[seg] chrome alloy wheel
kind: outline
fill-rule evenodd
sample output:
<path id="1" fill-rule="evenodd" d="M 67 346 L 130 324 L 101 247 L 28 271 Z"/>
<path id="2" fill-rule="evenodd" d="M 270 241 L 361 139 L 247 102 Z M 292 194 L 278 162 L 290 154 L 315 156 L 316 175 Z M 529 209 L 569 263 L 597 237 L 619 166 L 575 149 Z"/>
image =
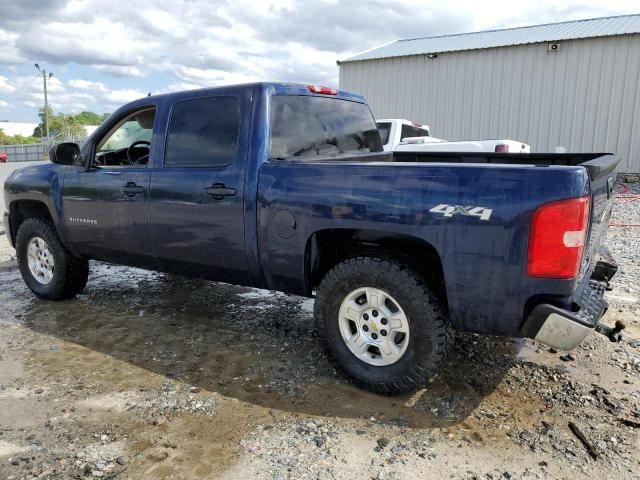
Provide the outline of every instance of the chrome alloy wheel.
<path id="1" fill-rule="evenodd" d="M 54 264 L 54 259 L 45 240 L 39 237 L 34 237 L 29 242 L 27 248 L 27 257 L 29 270 L 33 277 L 41 284 L 46 285 L 50 283 L 53 278 L 55 265 Z"/>
<path id="2" fill-rule="evenodd" d="M 408 320 L 400 305 L 388 292 L 372 287 L 363 287 L 352 291 L 345 297 L 340 306 L 339 313 L 339 329 L 345 344 L 356 357 L 368 364 L 375 366 L 386 366 L 397 362 L 405 353 L 408 345 L 410 332 Z"/>

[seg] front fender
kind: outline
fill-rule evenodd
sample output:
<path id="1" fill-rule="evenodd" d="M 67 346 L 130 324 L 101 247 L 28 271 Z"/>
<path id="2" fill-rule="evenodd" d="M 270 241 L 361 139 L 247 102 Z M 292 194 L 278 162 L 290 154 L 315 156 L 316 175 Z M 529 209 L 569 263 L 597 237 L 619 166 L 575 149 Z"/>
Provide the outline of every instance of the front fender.
<path id="1" fill-rule="evenodd" d="M 46 212 L 54 225 L 61 241 L 67 250 L 74 251 L 68 241 L 64 224 L 62 210 L 62 186 L 67 166 L 46 163 L 28 166 L 15 171 L 6 179 L 4 187 L 5 203 L 8 213 L 9 232 L 13 245 L 19 224 L 25 216 L 42 215 Z"/>

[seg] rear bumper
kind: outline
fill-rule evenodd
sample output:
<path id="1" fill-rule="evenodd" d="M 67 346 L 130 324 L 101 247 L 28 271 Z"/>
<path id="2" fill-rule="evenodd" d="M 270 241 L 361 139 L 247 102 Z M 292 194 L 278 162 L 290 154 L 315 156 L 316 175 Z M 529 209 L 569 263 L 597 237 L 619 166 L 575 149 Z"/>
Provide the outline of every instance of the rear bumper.
<path id="1" fill-rule="evenodd" d="M 575 300 L 576 311 L 571 311 L 548 304 L 537 305 L 531 312 L 524 323 L 521 332 L 523 336 L 534 339 L 559 350 L 571 350 L 579 344 L 593 331 L 608 308 L 608 304 L 604 299 L 604 293 L 608 283 L 592 277 L 580 290 L 580 294 Z"/>

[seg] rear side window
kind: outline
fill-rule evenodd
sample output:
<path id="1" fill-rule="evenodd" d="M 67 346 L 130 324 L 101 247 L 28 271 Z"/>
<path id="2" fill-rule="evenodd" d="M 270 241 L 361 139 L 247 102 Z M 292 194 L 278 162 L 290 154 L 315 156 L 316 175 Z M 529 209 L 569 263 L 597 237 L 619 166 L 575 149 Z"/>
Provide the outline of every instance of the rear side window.
<path id="1" fill-rule="evenodd" d="M 418 127 L 413 126 L 404 124 L 401 130 L 401 140 L 408 137 L 418 137 L 429 136 L 429 133 L 425 130 Z"/>
<path id="2" fill-rule="evenodd" d="M 271 129 L 271 144 L 270 157 L 276 159 L 293 159 L 338 158 L 366 153 L 383 151 L 379 133 L 370 110 L 365 104 L 333 98 L 309 96 L 272 96 L 270 125 Z"/>
<path id="3" fill-rule="evenodd" d="M 378 128 L 381 139 L 383 145 L 386 145 L 389 141 L 390 131 L 391 127 L 391 123 L 387 122 L 379 122 L 381 123 L 377 123 L 377 128 Z"/>
<path id="4" fill-rule="evenodd" d="M 173 108 L 166 141 L 165 164 L 171 166 L 223 166 L 231 164 L 235 159 L 236 155 L 240 122 L 240 107 L 238 99 L 234 97 L 219 96 L 185 100 L 176 103 Z"/>

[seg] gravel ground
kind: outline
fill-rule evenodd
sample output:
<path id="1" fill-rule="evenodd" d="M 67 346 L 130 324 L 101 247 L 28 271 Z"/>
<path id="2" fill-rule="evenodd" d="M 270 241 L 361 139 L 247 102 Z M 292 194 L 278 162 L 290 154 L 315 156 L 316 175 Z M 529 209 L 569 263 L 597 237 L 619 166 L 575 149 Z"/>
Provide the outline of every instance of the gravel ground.
<path id="1" fill-rule="evenodd" d="M 640 221 L 640 183 L 619 184 L 617 203 L 608 236 L 608 245 L 617 260 L 624 259 L 629 261 L 618 261 L 620 267 L 614 279 L 614 290 L 610 294 L 608 298 L 619 307 L 637 308 L 640 297 L 640 235 L 638 234 Z"/>
<path id="2" fill-rule="evenodd" d="M 460 334 L 443 373 L 423 390 L 403 397 L 381 397 L 353 388 L 328 362 L 318 345 L 312 322 L 312 300 L 276 293 L 177 277 L 92 262 L 88 289 L 74 300 L 52 304 L 35 299 L 23 285 L 3 235 L 0 239 L 0 362 L 0 479 L 65 478 L 365 479 L 463 478 L 470 479 L 563 478 L 640 479 L 640 260 L 640 227 L 612 226 L 607 243 L 621 268 L 608 295 L 611 306 L 604 320 L 609 324 L 622 319 L 628 326 L 621 344 L 595 334 L 568 356 L 529 341 Z M 639 184 L 627 184 L 614 211 L 613 224 L 640 224 L 640 202 L 621 197 L 640 193 Z M 592 451 L 576 436 L 570 424 L 583 434 Z"/>

